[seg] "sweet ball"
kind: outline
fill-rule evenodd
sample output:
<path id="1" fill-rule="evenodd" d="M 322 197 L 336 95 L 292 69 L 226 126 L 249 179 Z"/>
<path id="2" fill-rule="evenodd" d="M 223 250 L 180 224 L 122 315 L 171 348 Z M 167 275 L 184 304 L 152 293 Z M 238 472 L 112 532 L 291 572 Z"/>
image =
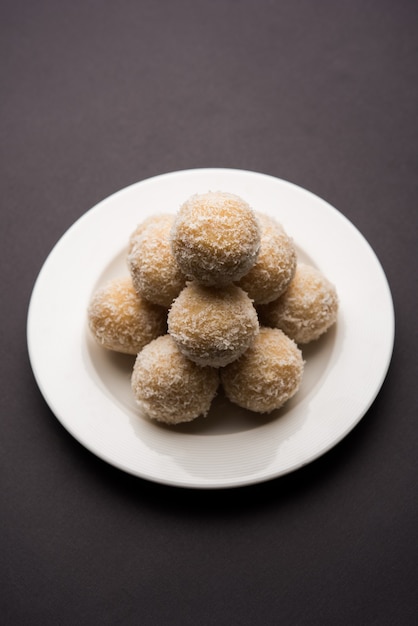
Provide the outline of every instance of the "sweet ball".
<path id="1" fill-rule="evenodd" d="M 257 413 L 269 413 L 282 407 L 299 389 L 303 378 L 304 364 L 301 352 L 297 345 L 280 330 L 262 327 L 250 348 L 239 359 L 228 365 L 220 371 L 222 386 L 228 399 L 235 404 Z"/>
<path id="2" fill-rule="evenodd" d="M 168 308 L 174 299 L 185 285 L 185 278 L 171 251 L 170 236 L 171 229 L 175 216 L 171 214 L 161 214 L 148 218 L 140 223 L 130 237 L 128 251 L 127 262 L 134 287 L 138 294 L 151 302 Z"/>
<path id="3" fill-rule="evenodd" d="M 303 263 L 298 263 L 294 277 L 285 293 L 276 300 L 258 308 L 260 320 L 265 325 L 281 329 L 298 344 L 307 344 L 317 339 L 327 331 L 336 322 L 339 305 L 338 295 L 335 286 L 325 277 L 321 271 L 310 265 Z"/>
<path id="4" fill-rule="evenodd" d="M 209 367 L 201 367 L 189 360 L 181 353 L 172 337 L 164 335 L 147 344 L 138 355 L 135 362 L 131 378 L 131 385 L 136 402 L 148 417 L 163 423 L 173 425 L 185 422 L 189 422 L 200 416 L 206 416 L 217 391 L 219 383 L 219 375 L 217 370 Z"/>
<path id="5" fill-rule="evenodd" d="M 256 262 L 250 270 L 236 283 L 244 289 L 253 300 L 255 304 L 265 304 L 278 298 L 288 287 L 295 273 L 297 261 L 296 249 L 292 239 L 288 235 L 280 222 L 268 215 L 257 212 L 261 230 L 260 250 Z"/>
<path id="6" fill-rule="evenodd" d="M 171 232 L 171 246 L 173 254 L 181 270 L 187 278 L 208 286 L 222 286 L 238 280 L 251 269 L 257 259 L 260 245 L 260 226 L 254 211 L 244 200 L 235 194 L 220 191 L 214 192 L 210 191 L 206 193 L 193 195 L 182 204 L 177 212 Z"/>
<path id="7" fill-rule="evenodd" d="M 123 277 L 110 280 L 94 292 L 88 307 L 88 323 L 91 333 L 98 344 L 107 349 L 118 352 L 135 355 L 148 343 L 152 340 L 166 332 L 166 310 L 159 306 L 151 303 L 138 295 L 134 288 L 130 277 Z"/>
<path id="8" fill-rule="evenodd" d="M 250 346 L 259 330 L 257 313 L 251 300 L 241 288 L 233 284 L 222 287 L 213 287 L 201 285 L 196 282 L 190 282 L 174 301 L 168 314 L 168 331 L 178 346 L 181 352 L 190 359 L 200 365 L 208 365 L 214 367 L 222 367 L 236 359 Z"/>

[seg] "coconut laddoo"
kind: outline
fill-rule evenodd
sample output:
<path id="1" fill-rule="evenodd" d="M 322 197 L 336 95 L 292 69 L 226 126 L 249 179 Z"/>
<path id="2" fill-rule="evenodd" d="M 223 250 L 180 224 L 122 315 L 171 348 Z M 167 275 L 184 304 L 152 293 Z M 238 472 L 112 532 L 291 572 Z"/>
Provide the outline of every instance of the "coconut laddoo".
<path id="1" fill-rule="evenodd" d="M 134 247 L 137 243 L 148 226 L 156 225 L 156 224 L 164 222 L 167 218 L 167 213 L 161 213 L 159 214 L 151 215 L 144 219 L 137 225 L 135 229 L 131 234 L 128 241 L 128 255 L 131 253 Z"/>
<path id="2" fill-rule="evenodd" d="M 260 227 L 254 211 L 243 199 L 231 193 L 211 192 L 193 195 L 178 209 L 171 233 L 171 246 L 175 258 L 185 276 L 202 284 L 221 286 L 238 280 L 249 271 L 256 261 L 260 245 Z"/>
<path id="3" fill-rule="evenodd" d="M 259 328 L 257 313 L 250 298 L 242 289 L 233 284 L 218 288 L 201 285 L 195 282 L 190 282 L 174 301 L 168 315 L 168 331 L 175 341 L 184 355 L 200 365 L 209 365 L 213 367 L 222 367 L 239 357 L 251 344 L 258 332 Z"/>
<path id="4" fill-rule="evenodd" d="M 138 296 L 134 288 L 130 277 L 123 277 L 111 280 L 95 291 L 90 301 L 88 309 L 88 324 L 94 338 L 104 348 L 118 352 L 136 355 L 147 343 L 166 332 L 166 310 Z"/>
<path id="5" fill-rule="evenodd" d="M 164 335 L 147 344 L 138 355 L 136 359 L 131 378 L 131 384 L 135 399 L 140 408 L 152 419 L 171 425 L 191 421 L 201 415 L 206 417 L 219 384 L 218 370 L 208 367 L 201 367 L 186 358 L 179 350 L 173 339 L 168 335 Z"/>
<path id="6" fill-rule="evenodd" d="M 170 231 L 175 217 L 171 214 L 162 214 L 152 219 L 148 218 L 145 222 L 139 225 L 131 236 L 127 261 L 133 284 L 138 294 L 151 302 L 168 308 L 185 285 L 185 279 L 171 251 L 170 238 Z"/>
<path id="7" fill-rule="evenodd" d="M 280 223 L 271 216 L 256 212 L 261 228 L 261 237 L 260 248 L 257 260 L 253 267 L 236 283 L 246 291 L 255 304 L 265 304 L 278 298 L 287 288 L 295 273 L 297 258 L 294 243 Z"/>
<path id="8" fill-rule="evenodd" d="M 303 377 L 304 364 L 301 352 L 295 343 L 280 330 L 262 327 L 250 348 L 237 360 L 223 368 L 220 372 L 221 381 L 227 398 L 232 402 L 246 409 L 260 413 L 268 413 L 281 407 L 298 391 Z"/>
<path id="9" fill-rule="evenodd" d="M 281 329 L 298 344 L 306 344 L 317 339 L 322 335 L 336 322 L 338 310 L 338 297 L 335 287 L 318 269 L 303 263 L 298 263 L 294 277 L 285 293 L 276 300 L 268 304 L 258 307 L 258 311 L 261 323 L 268 326 Z"/>

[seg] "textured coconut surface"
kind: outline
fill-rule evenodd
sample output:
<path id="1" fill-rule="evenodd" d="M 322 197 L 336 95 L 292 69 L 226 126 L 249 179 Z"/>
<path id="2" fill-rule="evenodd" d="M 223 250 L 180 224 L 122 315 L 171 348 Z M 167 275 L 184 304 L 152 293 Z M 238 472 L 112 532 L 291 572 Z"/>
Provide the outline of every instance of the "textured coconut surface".
<path id="1" fill-rule="evenodd" d="M 133 287 L 130 276 L 113 279 L 97 289 L 91 299 L 88 310 L 88 321 L 89 327 L 96 341 L 103 347 L 118 352 L 136 355 L 146 344 L 166 331 L 166 311 L 161 307 L 153 304 L 138 295 Z"/>
<path id="2" fill-rule="evenodd" d="M 149 218 L 139 225 L 131 236 L 129 243 L 129 251 L 127 259 L 128 266 L 135 289 L 141 296 L 154 303 L 168 308 L 174 299 L 185 285 L 185 278 L 172 253 L 170 242 L 170 231 L 175 217 L 171 214 L 165 214 Z"/>
<path id="3" fill-rule="evenodd" d="M 294 277 L 285 293 L 276 300 L 264 306 L 258 308 L 260 319 L 264 325 L 280 328 L 290 337 L 300 344 L 305 344 L 317 339 L 327 331 L 336 321 L 338 313 L 339 302 L 336 288 L 319 270 L 305 263 L 299 263 Z"/>
<path id="4" fill-rule="evenodd" d="M 256 212 L 261 228 L 261 237 L 259 253 L 255 264 L 240 280 L 237 284 L 244 289 L 253 300 L 255 304 L 265 304 L 278 298 L 287 288 L 295 273 L 297 260 L 296 250 L 293 240 L 289 237 L 284 228 L 277 220 L 260 212 Z"/>
<path id="5" fill-rule="evenodd" d="M 302 353 L 293 340 L 289 339 L 280 329 L 262 328 L 249 349 L 240 358 L 221 370 L 221 381 L 227 397 L 236 404 L 252 411 L 262 413 L 268 413 L 283 406 L 298 391 L 303 377 L 304 365 Z"/>
<path id="6" fill-rule="evenodd" d="M 260 245 L 260 226 L 255 214 L 251 207 L 240 197 L 227 192 L 218 191 L 192 195 L 179 209 L 172 229 L 171 240 L 173 253 L 184 274 L 189 278 L 208 285 L 223 285 L 241 278 L 253 266 L 256 261 Z"/>
<path id="7" fill-rule="evenodd" d="M 208 367 L 201 367 L 186 358 L 179 350 L 174 340 L 168 335 L 164 335 L 151 342 L 138 354 L 133 370 L 131 380 L 132 389 L 138 406 L 152 419 L 169 424 L 174 424 L 191 421 L 200 416 L 206 416 L 209 410 L 219 384 L 218 370 Z"/>
<path id="8" fill-rule="evenodd" d="M 237 286 L 232 284 L 221 288 L 203 286 L 191 281 L 174 301 L 168 315 L 168 331 L 184 354 L 201 365 L 223 366 L 239 357 L 249 346 L 258 332 L 259 326 L 256 310 L 251 300 L 245 292 Z"/>

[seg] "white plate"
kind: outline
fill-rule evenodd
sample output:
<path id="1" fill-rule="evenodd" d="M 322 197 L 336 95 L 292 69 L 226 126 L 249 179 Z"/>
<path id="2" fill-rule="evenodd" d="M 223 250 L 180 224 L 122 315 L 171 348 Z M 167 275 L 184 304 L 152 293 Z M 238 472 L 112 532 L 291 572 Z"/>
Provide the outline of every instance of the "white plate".
<path id="1" fill-rule="evenodd" d="M 349 433 L 367 411 L 382 385 L 391 359 L 394 337 L 394 315 L 391 294 L 381 265 L 366 240 L 344 216 L 323 200 L 293 184 L 261 173 L 224 169 L 196 169 L 165 174 L 137 183 L 105 199 L 80 218 L 61 238 L 48 257 L 38 277 L 32 294 L 28 317 L 28 348 L 34 374 L 41 391 L 50 407 L 64 427 L 84 446 L 99 457 L 125 471 L 151 481 L 190 488 L 220 488 L 258 483 L 293 471 L 322 455 Z M 230 404 L 221 393 L 216 399 L 208 416 L 174 428 L 151 422 L 136 407 L 130 387 L 133 358 L 106 351 L 91 341 L 86 322 L 86 310 L 93 291 L 108 278 L 127 274 L 125 251 L 129 236 L 139 221 L 156 212 L 174 212 L 190 194 L 222 190 L 240 195 L 255 209 L 274 215 L 294 239 L 300 259 L 314 264 L 336 285 L 340 300 L 339 321 L 326 335 L 303 351 L 306 364 L 303 384 L 297 395 L 279 411 L 268 416 L 253 414 Z"/>

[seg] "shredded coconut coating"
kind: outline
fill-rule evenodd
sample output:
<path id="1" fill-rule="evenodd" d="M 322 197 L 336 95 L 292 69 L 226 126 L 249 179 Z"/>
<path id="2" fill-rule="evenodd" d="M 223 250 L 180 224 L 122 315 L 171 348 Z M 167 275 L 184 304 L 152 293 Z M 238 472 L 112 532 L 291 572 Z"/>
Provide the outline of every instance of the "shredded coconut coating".
<path id="1" fill-rule="evenodd" d="M 297 260 L 296 252 L 293 240 L 289 237 L 280 223 L 271 216 L 256 212 L 261 228 L 261 240 L 260 249 L 256 263 L 240 280 L 237 284 L 246 291 L 255 304 L 265 304 L 278 298 L 287 288 L 295 273 Z"/>
<path id="2" fill-rule="evenodd" d="M 128 245 L 128 255 L 132 252 L 133 248 L 141 237 L 146 228 L 151 225 L 155 225 L 166 220 L 168 214 L 162 213 L 158 214 L 152 215 L 146 218 L 137 225 L 135 229 L 131 234 L 129 238 Z"/>
<path id="3" fill-rule="evenodd" d="M 88 321 L 89 327 L 96 341 L 104 348 L 118 352 L 136 355 L 147 343 L 166 332 L 166 310 L 139 297 L 134 288 L 130 277 L 121 277 L 109 282 L 94 293 L 88 306 Z"/>
<path id="4" fill-rule="evenodd" d="M 256 261 L 260 245 L 260 227 L 254 211 L 243 199 L 231 193 L 210 191 L 206 193 L 193 195 L 178 210 L 171 234 L 171 244 L 173 253 L 181 269 L 188 279 L 195 280 L 201 284 L 221 286 L 238 280 L 249 271 Z"/>
<path id="5" fill-rule="evenodd" d="M 131 379 L 132 389 L 137 403 L 144 412 L 152 419 L 172 425 L 193 420 L 201 415 L 206 417 L 219 384 L 219 375 L 216 369 L 208 367 L 201 367 L 186 358 L 179 350 L 173 339 L 168 335 L 164 335 L 151 342 L 138 354 L 134 367 Z"/>
<path id="6" fill-rule="evenodd" d="M 301 352 L 295 343 L 280 330 L 262 327 L 251 347 L 236 361 L 227 366 L 220 371 L 221 381 L 226 395 L 230 401 L 246 409 L 259 413 L 268 413 L 281 407 L 298 391 L 303 377 L 304 363 Z"/>
<path id="7" fill-rule="evenodd" d="M 209 365 L 213 367 L 222 367 L 236 359 L 250 346 L 259 330 L 258 317 L 252 301 L 242 289 L 232 284 L 218 288 L 201 285 L 195 282 L 191 282 L 183 290 L 173 303 L 168 315 L 168 331 L 175 341 L 184 355 L 200 365 Z"/>
<path id="8" fill-rule="evenodd" d="M 171 251 L 170 238 L 170 232 L 175 216 L 171 214 L 163 214 L 152 218 L 148 218 L 144 223 L 140 224 L 131 236 L 127 261 L 134 287 L 138 294 L 151 302 L 168 308 L 185 285 L 186 281 Z"/>
<path id="9" fill-rule="evenodd" d="M 317 339 L 327 331 L 337 321 L 338 307 L 338 296 L 334 285 L 317 269 L 307 264 L 298 263 L 294 277 L 285 293 L 276 300 L 258 308 L 260 319 L 264 325 L 282 329 L 286 334 L 299 344 L 306 344 Z"/>

